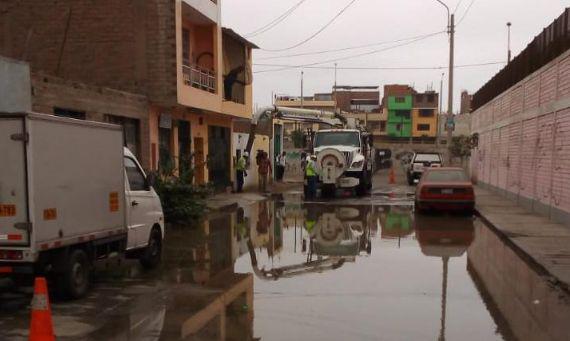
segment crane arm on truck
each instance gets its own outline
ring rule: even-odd
[[[246,148],[246,152],[251,153],[256,134],[256,130],[259,122],[263,120],[276,118],[291,121],[326,124],[332,126],[341,126],[346,123],[346,119],[342,115],[332,112],[308,109],[273,106],[269,106],[261,108],[254,113],[251,123],[249,138]]]

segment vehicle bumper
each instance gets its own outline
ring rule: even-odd
[[[440,210],[461,211],[474,210],[475,203],[472,201],[466,201],[444,200],[422,200],[416,202],[417,208],[423,210]]]
[[[6,262],[5,262],[0,262],[0,277],[10,277],[14,275],[32,275],[34,272],[34,265],[31,263]]]

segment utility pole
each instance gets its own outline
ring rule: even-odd
[[[305,107],[304,106],[304,102],[303,87],[303,81],[304,71],[301,71],[301,108]]]
[[[448,111],[447,115],[448,119],[447,132],[447,146],[449,147],[451,143],[452,137],[452,128],[450,124],[453,120],[453,82],[454,60],[454,35],[455,31],[454,18],[454,14],[451,14],[449,23],[450,45],[449,68],[448,96]],[[451,160],[451,153],[448,158]]]
[[[440,124],[440,119],[442,115],[443,93],[443,80],[445,73],[442,73],[441,76],[440,83],[439,102],[439,106],[437,115],[436,138],[436,146],[440,147],[439,146],[439,141],[441,132],[440,130],[441,122]]]
[[[510,63],[511,59],[511,49],[510,45],[511,35],[511,31],[510,26],[511,28],[511,22],[507,22],[508,38],[508,58],[507,63]]]

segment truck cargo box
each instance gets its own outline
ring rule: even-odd
[[[126,233],[125,199],[123,153],[123,137],[121,127],[107,124],[36,114],[0,114],[0,247],[25,248],[23,261],[34,261],[38,251],[105,237],[116,234]]]

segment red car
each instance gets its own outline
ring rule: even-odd
[[[430,210],[438,210],[461,211],[469,214],[473,213],[475,202],[475,197],[473,185],[463,169],[450,167],[444,167],[440,168],[430,168],[426,170],[421,178],[416,190],[415,206],[417,211],[421,213]]]

